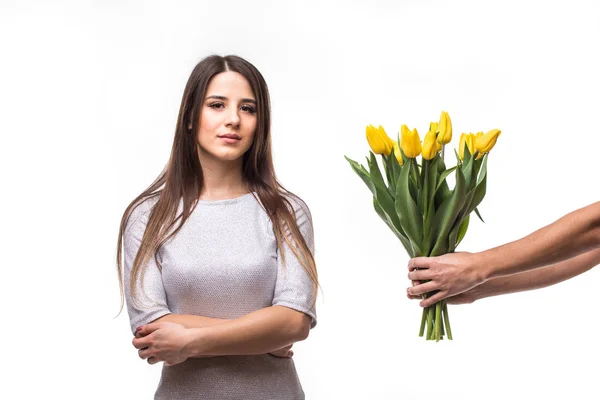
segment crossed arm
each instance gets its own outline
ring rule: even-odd
[[[303,313],[283,306],[270,306],[232,320],[180,314],[169,314],[137,329],[133,344],[139,351],[140,357],[146,359],[152,364],[163,361],[170,365],[176,364],[190,358],[231,355],[251,355],[271,353],[307,338],[312,318]]]

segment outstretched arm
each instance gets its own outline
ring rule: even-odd
[[[459,304],[470,303],[488,297],[512,293],[537,289],[553,285],[569,279],[581,274],[589,270],[600,263],[600,248],[584,253],[565,261],[549,266],[500,278],[492,279],[463,293],[447,298],[448,304]],[[421,299],[421,297],[409,295],[410,299]]]
[[[456,253],[435,257],[420,257],[409,260],[409,279],[416,281],[430,281],[407,289],[411,296],[438,290],[436,294],[421,302],[421,306],[427,306],[445,298],[464,292],[492,279],[532,270],[564,261],[600,247],[600,201],[567,214],[556,221],[519,240],[479,253]]]

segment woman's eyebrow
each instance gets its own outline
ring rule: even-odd
[[[228,98],[224,96],[216,95],[211,95],[206,97],[207,99],[212,98],[220,100],[228,100]],[[256,104],[256,101],[253,99],[248,98],[244,98],[240,100],[243,102]]]

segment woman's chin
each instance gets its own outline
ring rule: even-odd
[[[236,160],[242,157],[243,155],[244,154],[238,151],[232,152],[234,151],[225,151],[227,152],[222,152],[214,154],[215,159],[217,159],[220,161],[227,162],[231,162]]]

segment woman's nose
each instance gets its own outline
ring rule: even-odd
[[[230,112],[229,113],[227,118],[226,125],[230,125],[235,127],[239,126],[240,120],[237,109],[235,109]]]

